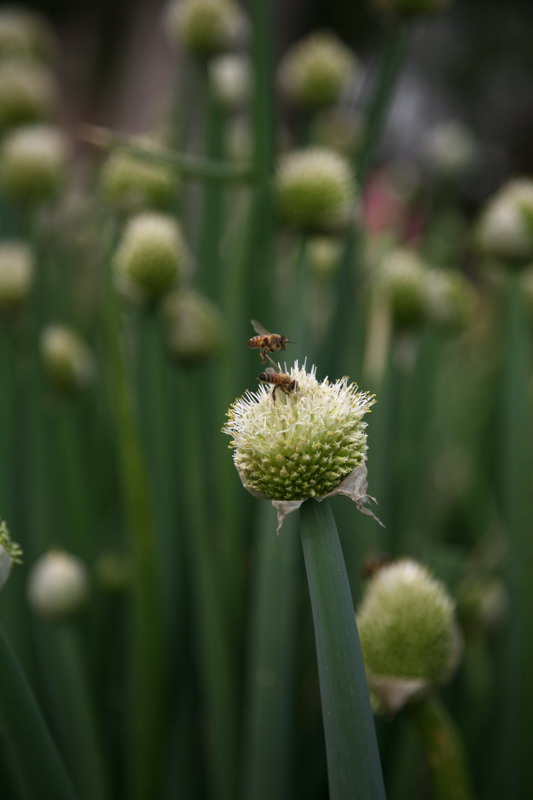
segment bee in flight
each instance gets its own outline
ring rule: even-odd
[[[272,393],[272,398],[275,403],[276,397],[276,391],[279,387],[284,394],[289,395],[293,392],[298,390],[298,382],[288,374],[279,372],[269,366],[267,369],[258,376],[258,379],[264,383],[272,384],[274,387]]]
[[[262,362],[266,362],[267,357],[271,360],[267,353],[285,350],[289,340],[286,336],[271,333],[264,328],[260,323],[255,320],[251,320],[252,326],[258,335],[249,339],[248,344],[249,348],[259,349]]]

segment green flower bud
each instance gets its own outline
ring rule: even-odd
[[[93,355],[87,346],[74,331],[67,327],[60,325],[50,325],[42,332],[40,345],[46,373],[53,387],[61,392],[71,392],[85,388],[93,381],[95,373],[95,363]]]
[[[377,10],[393,14],[403,15],[407,17],[422,14],[439,12],[446,9],[450,4],[450,0],[373,0],[373,3]]]
[[[370,686],[377,695],[383,709],[389,711],[396,710],[413,696],[445,682],[450,676],[456,664],[458,655],[458,634],[454,619],[454,605],[444,586],[430,575],[427,569],[412,560],[404,559],[379,569],[370,581],[357,613],[357,623]]]
[[[408,330],[420,326],[427,316],[427,289],[428,285],[427,268],[422,260],[413,252],[406,248],[397,248],[384,257],[375,277],[375,290],[383,293],[384,298],[388,304],[394,326],[401,330]]]
[[[166,215],[148,212],[136,215],[128,222],[115,255],[114,262],[118,280],[131,295],[141,301],[154,302],[171,289],[183,271],[187,257],[187,251],[179,223],[173,218]]]
[[[78,558],[65,552],[52,549],[35,563],[30,573],[27,591],[29,604],[38,615],[51,620],[62,620],[74,616],[84,607],[87,601],[89,592],[89,580],[86,568]]]
[[[458,121],[450,121],[436,126],[427,133],[423,142],[423,158],[427,167],[432,174],[444,180],[456,180],[467,174],[475,165],[478,159],[479,149],[476,141],[468,129]]]
[[[116,551],[107,551],[98,558],[96,565],[96,576],[98,581],[103,588],[109,592],[114,593],[121,592],[130,585],[132,576],[132,566],[131,559],[126,554]]]
[[[0,64],[0,130],[13,126],[36,122],[50,117],[56,105],[56,85],[47,69],[34,63],[17,60],[11,60]]]
[[[221,332],[224,328],[219,310],[210,300],[197,292],[192,290],[185,290],[168,295],[164,305],[164,312],[167,323],[167,335],[170,354],[177,362],[190,365],[200,363],[220,350]]]
[[[163,164],[152,163],[131,153],[122,152],[118,150],[110,154],[102,168],[101,177],[101,184],[104,197],[111,206],[121,212],[130,213],[146,209],[163,209],[169,206],[176,192],[180,180],[173,171]],[[145,147],[150,148],[154,144],[145,140],[138,140]]]
[[[487,204],[480,219],[477,232],[477,239],[480,249],[491,258],[500,260],[510,267],[523,267],[533,259],[533,181],[525,179],[512,181],[502,188]]]
[[[0,588],[1,590],[9,577],[13,564],[21,563],[22,557],[22,549],[12,540],[6,524],[3,520],[0,524]]]
[[[233,403],[227,414],[228,420],[222,431],[232,437],[233,459],[243,485],[255,496],[274,501],[282,523],[284,514],[298,507],[307,498],[322,498],[333,493],[341,493],[350,496],[362,510],[367,496],[365,461],[367,450],[366,422],[362,419],[374,403],[374,397],[362,392],[346,378],[331,383],[326,379],[318,383],[314,366],[309,373],[296,362],[288,374],[282,373],[286,388],[274,396],[272,387],[260,386],[256,392],[247,392]]]
[[[14,8],[0,10],[0,60],[13,59],[36,59],[48,61],[55,46],[54,36],[46,21],[36,13]]]
[[[313,273],[318,279],[325,280],[329,278],[338,269],[342,255],[342,243],[336,238],[325,236],[314,236],[308,240],[306,253],[309,266]]]
[[[334,35],[327,33],[315,33],[292,46],[281,61],[279,72],[279,78],[282,89],[288,99],[297,107],[305,111],[314,111],[337,103],[348,83],[353,80],[358,71],[358,63],[352,52]]]
[[[248,58],[233,54],[226,54],[214,58],[209,64],[209,77],[213,94],[220,106],[228,112],[238,110],[247,104],[250,97],[251,81],[250,64]]]
[[[453,333],[464,330],[473,319],[476,302],[476,295],[473,285],[461,273],[439,269],[434,269],[427,272],[427,299],[428,305],[427,312],[429,320],[444,331]]]
[[[321,148],[310,148],[287,154],[281,158],[277,172],[275,186],[277,205],[280,218],[287,225],[298,229],[318,231],[341,227],[347,223],[355,205],[355,184],[351,169],[347,161],[332,151]]]
[[[68,152],[68,143],[64,136],[58,129],[43,125],[36,125],[18,129],[9,134],[6,138],[0,154],[0,176],[2,188],[8,197],[18,203],[31,205],[46,202],[56,197],[65,181]]]
[[[238,46],[247,36],[247,23],[238,4],[230,0],[173,0],[168,7],[165,23],[169,39],[172,43],[183,47],[195,57],[203,59]]]
[[[493,575],[486,575],[479,574],[467,576],[459,585],[457,591],[457,602],[458,616],[467,633],[490,632],[500,627],[508,611],[509,601],[507,591],[501,579]]]
[[[30,291],[34,267],[32,252],[24,243],[5,241],[0,244],[0,314],[13,311],[25,301]]]

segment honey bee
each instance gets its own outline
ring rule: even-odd
[[[262,362],[265,363],[268,356],[266,354],[270,352],[285,350],[289,340],[286,336],[271,333],[267,330],[260,323],[255,320],[251,320],[252,325],[257,334],[248,341],[249,348],[259,349]]]
[[[298,390],[298,382],[288,374],[279,372],[269,366],[267,369],[258,376],[259,380],[265,383],[273,384],[274,386],[272,393],[273,402],[276,400],[276,391],[279,387],[284,394],[288,395]]]

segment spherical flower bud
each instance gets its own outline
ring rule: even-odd
[[[406,330],[418,327],[426,318],[427,310],[427,268],[420,258],[413,252],[405,248],[397,248],[386,256],[379,267],[375,279],[375,290],[383,293],[384,298],[388,304],[393,322],[397,329]]]
[[[204,59],[237,46],[246,38],[247,26],[245,18],[238,4],[231,0],[173,0],[168,7],[165,21],[168,35],[171,42],[183,47],[190,53],[198,58]]]
[[[56,196],[64,182],[69,148],[67,140],[59,130],[50,126],[36,125],[18,129],[9,134],[4,143],[0,155],[0,179],[4,191],[10,199],[23,204],[36,204],[48,201]]]
[[[114,259],[115,268],[119,282],[135,297],[142,301],[154,302],[171,289],[182,272],[187,258],[187,252],[181,229],[177,221],[170,216],[149,212],[136,215],[128,222]]]
[[[307,245],[307,258],[310,268],[316,277],[323,280],[329,278],[336,271],[339,266],[342,255],[342,244],[339,239],[322,235],[323,236],[314,236],[309,239]]]
[[[357,614],[357,623],[370,686],[377,696],[383,711],[395,711],[411,698],[444,682],[449,678],[456,664],[458,655],[458,635],[454,617],[454,605],[443,584],[433,578],[425,567],[409,559],[404,559],[379,569],[369,583]]]
[[[251,82],[250,64],[249,59],[243,56],[232,54],[225,54],[214,58],[209,64],[209,77],[213,94],[220,106],[227,111],[240,110],[248,101],[250,96]]]
[[[54,48],[54,37],[46,21],[36,13],[14,8],[0,10],[0,60],[11,59],[30,59],[34,58],[48,60]]]
[[[0,129],[5,129],[12,126],[35,122],[49,118],[56,105],[56,85],[47,69],[34,63],[17,60],[10,60],[0,64]]]
[[[228,420],[222,431],[232,437],[233,459],[243,485],[255,496],[271,500],[278,511],[279,528],[286,513],[296,509],[308,498],[320,499],[335,493],[347,494],[363,510],[367,498],[365,461],[367,449],[366,423],[363,418],[374,403],[374,397],[361,391],[346,378],[333,382],[317,380],[314,366],[309,373],[296,362],[289,372],[281,373],[283,385],[275,396],[276,384],[262,385],[254,392],[248,391],[233,403],[227,414]]]
[[[34,265],[31,251],[24,243],[5,241],[0,244],[0,314],[14,310],[22,304],[28,296],[31,286]]]
[[[111,206],[121,212],[130,213],[146,209],[163,209],[169,206],[176,192],[180,180],[173,171],[163,164],[152,163],[131,153],[123,152],[118,150],[110,154],[102,168],[101,183],[104,197]],[[142,140],[138,142],[147,148],[153,147],[153,143]]]
[[[13,564],[21,563],[22,557],[22,549],[12,540],[6,524],[3,520],[0,524],[0,589],[3,587],[9,577]]]
[[[408,17],[420,14],[435,13],[446,9],[450,4],[450,0],[373,0],[373,3],[378,10],[388,13],[392,13]]]
[[[490,632],[500,627],[508,611],[509,601],[508,594],[502,579],[494,575],[473,574],[465,578],[459,585],[457,589],[457,602],[458,616],[464,628],[467,633]]]
[[[69,392],[83,389],[91,383],[95,374],[95,363],[93,355],[87,346],[74,331],[67,327],[60,325],[49,325],[41,335],[41,349],[45,370],[52,385],[60,392]]]
[[[353,80],[358,71],[358,63],[352,52],[333,34],[323,32],[313,34],[292,46],[281,61],[279,72],[279,80],[283,91],[289,101],[304,111],[314,111],[337,103],[348,83]]]
[[[427,272],[427,313],[429,320],[444,331],[453,332],[464,330],[473,318],[476,302],[475,290],[470,282],[460,273],[449,270],[433,269]]]
[[[167,337],[170,354],[179,363],[190,365],[200,363],[214,354],[220,349],[221,338],[224,327],[219,310],[208,298],[193,290],[185,290],[168,295],[164,305],[164,312],[167,323]]]
[[[296,228],[311,231],[318,231],[341,227],[347,222],[355,203],[355,184],[350,165],[340,156],[334,152],[323,148],[311,148],[304,150],[293,152],[282,157],[277,171],[275,187],[279,216],[286,225]]]
[[[477,239],[481,250],[489,256],[502,261],[507,265],[521,267],[533,259],[533,180],[522,179],[512,181],[505,186],[489,201],[482,214],[477,231]]]
[[[476,163],[479,153],[478,145],[469,130],[463,125],[457,121],[452,120],[436,126],[427,133],[423,145],[423,159],[430,172],[441,179],[448,180],[456,180],[469,172]]]
[[[30,573],[27,591],[29,604],[38,615],[51,620],[62,620],[74,616],[83,608],[87,601],[89,590],[89,580],[86,568],[78,558],[65,552],[57,550],[51,550],[35,563]]]

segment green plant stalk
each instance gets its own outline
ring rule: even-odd
[[[123,348],[118,301],[113,287],[111,266],[108,262],[106,275],[105,324],[108,374],[118,441],[118,455],[127,523],[134,563],[134,575],[132,588],[131,675],[130,761],[129,770],[131,797],[145,800],[155,794],[160,768],[165,681],[161,599],[155,549],[155,526],[148,479]]]
[[[410,712],[425,752],[431,775],[435,796],[439,800],[472,800],[472,791],[463,744],[459,732],[441,702],[435,697],[428,697],[410,706]]]
[[[247,671],[247,711],[244,728],[243,777],[243,800],[288,800],[291,796],[290,767],[293,762],[292,751],[294,662],[296,642],[296,596],[297,592],[296,547],[298,542],[294,516],[287,519],[281,536],[275,535],[276,517],[271,504],[261,503],[256,530],[255,554],[253,568],[250,625],[250,644]]]
[[[300,508],[301,535],[314,623],[328,766],[330,800],[352,800],[356,796],[370,800],[384,800],[385,795],[377,742],[349,583],[334,519],[327,500],[321,503],[308,499]]]
[[[45,797],[51,800],[75,800],[76,795],[69,777],[66,772],[37,705],[1,627],[0,628],[0,717],[4,734],[8,738],[13,752],[16,756],[20,774],[24,776],[25,782],[32,797]]]

